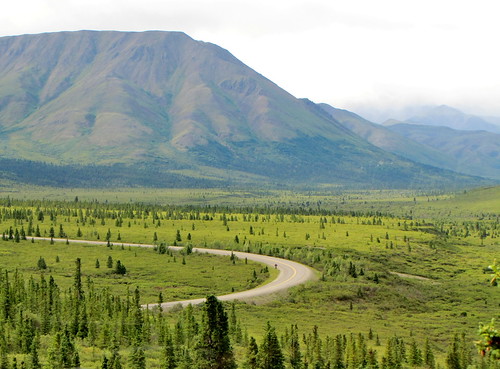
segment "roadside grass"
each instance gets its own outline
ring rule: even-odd
[[[488,285],[489,275],[483,272],[484,266],[491,262],[491,256],[499,252],[495,246],[474,247],[468,246],[453,254],[445,250],[438,250],[433,258],[416,253],[410,256],[405,250],[393,255],[388,252],[384,254],[365,253],[359,255],[365,262],[367,273],[356,278],[331,278],[292,289],[287,296],[266,306],[265,314],[269,320],[285,325],[287,321],[297,322],[303,329],[309,330],[316,324],[324,334],[333,334],[352,331],[365,332],[372,328],[384,338],[395,334],[409,337],[411,331],[417,340],[423,340],[427,337],[431,337],[443,345],[455,331],[463,331],[474,334],[479,324],[487,322],[492,318],[500,318],[500,294],[497,288]],[[244,305],[242,309],[249,329],[258,331],[263,318],[258,314],[259,307]],[[434,278],[430,282],[390,275],[388,271],[397,269]],[[372,279],[374,271],[379,273],[380,283],[374,283]],[[411,268],[406,264],[411,260]]]
[[[153,250],[136,247],[121,247],[117,245],[110,247],[94,245],[53,243],[46,241],[23,241],[19,243],[9,242],[0,242],[0,269],[14,273],[17,269],[27,279],[31,277],[38,279],[42,273],[47,277],[51,274],[63,292],[71,287],[74,281],[75,259],[80,257],[83,280],[87,288],[90,279],[95,288],[105,288],[115,295],[125,297],[128,293],[132,294],[137,286],[141,292],[141,301],[145,304],[157,304],[160,291],[164,301],[172,301],[203,297],[210,294],[226,294],[245,290],[261,284],[267,280],[270,274],[261,272],[265,266],[251,261],[237,260],[233,263],[229,257],[195,253],[184,255],[178,252],[160,255]],[[127,268],[126,275],[113,274],[113,269],[118,260]],[[42,256],[48,268],[43,270],[37,267],[38,261]],[[108,256],[113,259],[113,268],[107,268]],[[258,280],[253,279],[253,270],[257,272]],[[270,269],[271,279],[276,272]],[[100,262],[96,269],[96,260]]]

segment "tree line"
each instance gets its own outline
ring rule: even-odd
[[[249,335],[238,318],[235,303],[225,305],[214,296],[208,296],[201,308],[190,306],[176,313],[165,314],[161,306],[162,296],[158,295],[158,304],[146,309],[141,305],[139,288],[130,292],[124,297],[113,296],[107,289],[98,289],[90,278],[84,279],[81,273],[81,259],[76,259],[72,286],[65,291],[61,291],[53,277],[41,274],[39,279],[32,278],[25,279],[21,273],[0,271],[0,369],[76,368],[82,364],[82,349],[91,348],[101,353],[101,358],[93,364],[98,368],[117,369],[121,368],[142,369],[149,367],[165,368],[230,369],[239,367],[250,369],[307,369],[401,369],[406,367],[434,369],[438,368],[432,343],[428,338],[422,348],[415,340],[396,336],[390,337],[383,345],[376,333],[371,330],[366,334],[345,333],[332,336],[321,336],[317,326],[310,332],[300,334],[296,323],[279,336],[271,322],[267,322],[260,341]],[[469,339],[462,335],[453,338],[446,360],[447,369],[466,369],[474,364],[483,369],[499,369],[499,361],[492,355],[487,355],[478,362],[474,361]]]

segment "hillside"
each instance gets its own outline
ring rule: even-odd
[[[222,184],[258,183],[279,184],[331,184],[387,187],[458,186],[482,183],[476,179],[413,163],[375,147],[347,129],[311,102],[297,99],[238,60],[227,51],[215,45],[194,40],[180,32],[148,32],[138,33],[81,31],[30,35],[0,38],[0,155],[7,160],[24,159],[3,175],[16,180],[25,167],[34,167],[36,162],[46,162],[73,170],[105,172],[109,177],[119,176],[122,184],[131,186],[141,184],[127,174],[142,171],[144,177],[165,178],[165,182],[210,181]],[[38,181],[37,176],[24,181]],[[105,183],[113,185],[114,179]]]
[[[434,149],[407,138],[379,124],[373,123],[354,113],[346,110],[335,108],[327,104],[319,104],[322,108],[336,120],[347,128],[372,144],[384,150],[401,156],[416,162],[442,168],[453,170],[454,166],[453,160],[442,153]]]
[[[439,127],[411,124],[397,124],[387,127],[392,131],[409,139],[438,151],[442,154],[452,158],[455,164],[451,169],[461,172],[473,175],[480,175],[492,178],[500,179],[500,135],[484,131],[466,131],[456,130],[446,127]]]
[[[500,150],[500,139],[498,135],[487,131],[455,130],[446,127],[406,124],[396,120],[389,120],[383,125],[373,123],[349,111],[334,108],[326,104],[319,105],[336,120],[347,128],[374,145],[382,149],[420,163],[468,174],[498,179],[500,174],[498,170],[499,161],[498,154]]]

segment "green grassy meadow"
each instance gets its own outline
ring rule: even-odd
[[[203,297],[209,294],[227,294],[248,289],[264,282],[269,277],[269,273],[261,273],[262,265],[250,261],[238,260],[234,263],[227,257],[217,257],[212,255],[193,253],[188,255],[178,252],[159,254],[152,249],[114,245],[110,247],[103,246],[56,242],[52,244],[48,241],[36,241],[32,243],[26,240],[19,243],[0,243],[0,269],[11,272],[18,271],[28,278],[32,277],[38,279],[41,273],[47,276],[52,275],[63,291],[71,287],[74,279],[75,261],[77,257],[81,259],[82,274],[87,284],[89,280],[95,287],[108,289],[113,295],[124,296],[132,293],[135,288],[139,286],[144,304],[154,304],[158,302],[159,292],[163,295],[164,301],[172,301]],[[107,261],[110,256],[115,264],[119,260],[127,269],[127,275],[112,274],[113,268],[107,268]],[[47,265],[47,269],[40,270],[36,265],[42,256]],[[258,280],[253,280],[254,269],[258,275]],[[277,271],[269,270],[273,275]],[[97,259],[100,267],[96,268]]]
[[[139,285],[144,303],[157,301],[158,292],[162,292],[165,301],[238,291],[247,288],[254,269],[260,272],[260,266],[240,261],[234,264],[227,258],[193,254],[186,256],[184,265],[181,254],[161,255],[150,249],[120,247],[120,242],[160,243],[240,250],[283,257],[305,263],[318,270],[319,280],[294,288],[283,294],[264,299],[258,304],[236,303],[238,317],[248,335],[260,337],[266,322],[270,320],[280,333],[295,323],[304,335],[318,325],[320,334],[331,336],[347,332],[366,333],[371,329],[383,342],[395,335],[411,338],[422,344],[426,338],[431,339],[441,364],[453,334],[464,332],[473,344],[478,326],[500,316],[500,290],[489,285],[489,274],[484,270],[495,258],[500,259],[500,187],[467,191],[457,194],[384,191],[337,194],[211,190],[186,190],[152,191],[139,189],[110,192],[75,190],[63,190],[52,196],[49,190],[10,191],[2,201],[0,230],[7,236],[10,228],[33,233],[38,228],[41,236],[49,237],[52,229],[55,237],[104,241],[108,239],[113,247],[29,241],[0,241],[0,268],[18,269],[28,276],[41,273],[36,268],[37,259],[42,255],[48,263],[48,270],[62,286],[71,286],[74,258],[81,257],[84,276],[91,277],[94,285],[110,289],[122,296]],[[114,276],[106,267],[106,258],[111,255],[114,260],[121,260],[130,272],[125,276]],[[167,317],[174,323],[178,312],[168,312]],[[100,260],[100,269],[95,268],[95,259]],[[260,284],[269,276],[263,274]]]

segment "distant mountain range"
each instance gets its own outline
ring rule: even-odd
[[[372,123],[351,112],[334,108],[325,104],[320,104],[321,107],[344,126],[378,147],[416,162],[468,174],[500,179],[500,135],[486,130],[472,130],[473,127],[480,126],[495,131],[494,126],[477,117],[467,115],[454,108],[442,106],[427,110],[429,114],[423,114],[403,122],[395,120],[389,120],[383,125]],[[462,127],[464,131],[449,127]],[[442,113],[443,118],[439,119]]]
[[[474,175],[480,175],[500,179],[500,134],[491,133],[486,131],[465,131],[457,130],[447,127],[432,126],[409,124],[396,124],[388,127],[390,130],[424,146],[429,147],[452,159],[451,165],[441,166],[463,173]]]
[[[107,32],[81,31],[7,37],[0,38],[0,171],[10,180],[41,184],[83,186],[162,186],[269,185],[275,186],[328,184],[363,187],[443,187],[485,184],[489,181],[445,170],[448,156],[441,156],[441,163],[431,160],[440,150],[425,152],[423,145],[400,134],[394,137],[394,145],[411,152],[409,145],[420,151],[419,157],[408,157],[396,150],[389,150],[348,128],[334,116],[310,101],[297,99],[238,60],[227,51],[213,44],[196,41],[183,33],[171,32]]]
[[[382,108],[378,108],[368,105],[357,105],[354,110],[359,115],[370,121],[384,125],[391,125],[393,121],[398,122],[438,126],[445,126],[459,130],[485,130],[494,133],[500,134],[500,117],[468,114],[453,107],[445,105],[408,105],[404,107]]]
[[[405,123],[435,126],[444,126],[458,130],[475,131],[482,130],[494,133],[500,134],[500,126],[496,122],[500,121],[500,118],[496,118],[492,117],[486,118],[474,115],[466,114],[459,110],[445,105],[439,105],[441,106],[429,107],[422,107],[418,113],[404,120]],[[390,126],[392,123],[388,122]]]

